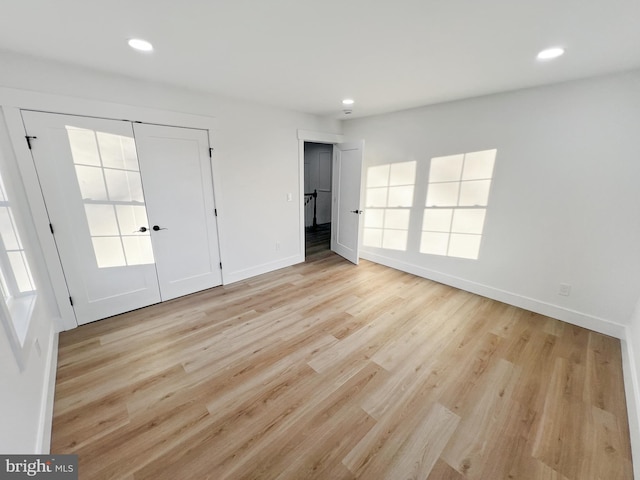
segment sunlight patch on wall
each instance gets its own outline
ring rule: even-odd
[[[367,171],[365,211],[363,238],[363,245],[394,250],[407,251],[410,211],[413,204],[416,170],[416,161],[396,163],[369,167]]]
[[[420,253],[472,259],[478,259],[495,160],[497,149],[440,157],[431,158],[426,204],[423,217]]]
[[[148,227],[147,217],[134,138],[70,126],[66,126],[67,133],[72,154],[96,261],[99,268],[115,267],[155,263],[149,231],[139,232],[141,226]]]

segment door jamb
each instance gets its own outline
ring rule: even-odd
[[[299,263],[304,262],[306,257],[305,252],[305,229],[304,206],[304,146],[305,142],[310,142],[336,145],[335,144],[344,142],[344,136],[340,134],[304,130],[298,129],[297,133],[299,148],[299,209],[299,223],[300,227],[299,238],[299,246],[300,250]],[[332,209],[332,218],[333,216],[333,207]]]

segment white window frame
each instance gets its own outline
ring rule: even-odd
[[[0,304],[5,322],[11,324],[13,332],[17,338],[20,347],[24,346],[25,341],[36,298],[37,292],[23,242],[15,221],[11,203],[7,200],[0,200],[0,208],[8,208],[12,219],[12,229],[20,247],[16,249],[7,249],[0,235],[0,274],[4,281],[0,281],[0,289],[3,295]],[[31,290],[20,291],[13,267],[8,256],[8,252],[20,252],[23,261],[29,278]]]
[[[32,245],[28,240],[32,233],[28,228],[28,219],[29,212],[26,206],[26,200],[19,187],[22,181],[17,165],[10,161],[13,153],[10,149],[11,143],[4,123],[0,122],[0,174],[3,180],[5,199],[0,201],[0,207],[9,208],[13,231],[19,243],[19,248],[9,251],[20,251],[28,269],[29,280],[32,290],[20,291],[3,241],[0,237],[0,268],[6,283],[6,290],[0,298],[0,322],[3,326],[15,359],[20,370],[24,369],[30,352],[29,331],[36,313],[37,305],[39,295],[33,273],[33,259],[31,253]],[[5,119],[0,115],[0,120]]]

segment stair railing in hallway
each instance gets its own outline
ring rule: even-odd
[[[317,190],[313,190],[315,191],[312,193],[306,193],[304,194],[305,198],[305,207],[309,204],[312,199],[313,199],[313,217],[312,230],[315,230],[317,227]]]

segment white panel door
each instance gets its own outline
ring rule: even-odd
[[[332,232],[331,249],[353,263],[358,265],[359,259],[359,243],[360,221],[362,211],[360,207],[361,201],[361,188],[364,141],[337,144],[334,149],[336,153],[333,177],[334,184],[333,193],[334,205],[332,219]]]
[[[32,153],[67,283],[78,323],[83,324],[161,301],[145,203],[132,127],[130,122],[24,111],[22,115],[27,135],[31,136]]]
[[[147,204],[153,247],[156,256],[158,276],[162,301],[216,286],[222,282],[213,190],[208,134],[203,130],[143,124],[133,124]]]

